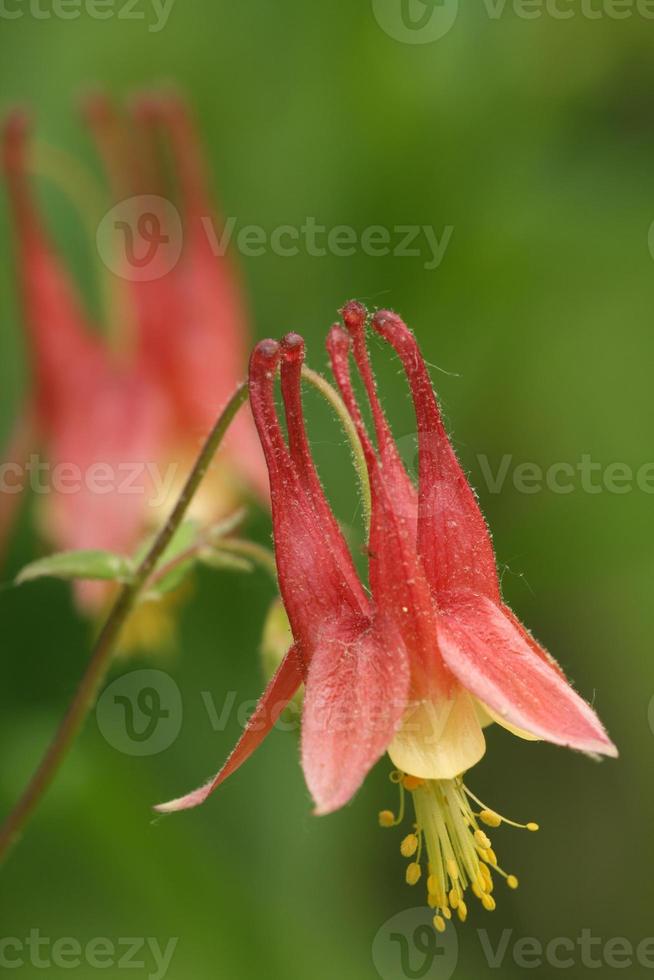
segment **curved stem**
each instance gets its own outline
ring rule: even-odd
[[[234,416],[247,399],[249,390],[244,382],[235,392],[210,433],[169,518],[158,534],[131,581],[123,587],[98,637],[86,671],[63,719],[40,763],[21,797],[0,829],[0,863],[5,858],[55,777],[94,703],[112,660],[116,642],[141,590],[145,586],[183,519],[194,496]]]
[[[274,582],[277,583],[277,571],[274,553],[269,549],[255,542],[238,538],[219,538],[211,543],[204,534],[192,545],[177,555],[167,563],[157,568],[144,587],[150,589],[163,580],[173,571],[188,561],[195,561],[204,549],[246,558],[270,574]]]
[[[214,545],[214,549],[238,556],[248,558],[270,574],[276,584],[277,582],[277,568],[274,553],[269,549],[255,542],[244,539],[234,538],[225,538],[217,541]]]
[[[371,515],[371,492],[365,456],[355,425],[341,397],[334,387],[320,374],[303,365],[302,374],[305,380],[314,386],[319,393],[324,397],[336,413],[349,441],[359,482],[364,513],[364,519],[366,538],[369,538]]]

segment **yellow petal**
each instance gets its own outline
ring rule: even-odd
[[[388,750],[392,762],[399,770],[424,779],[452,779],[477,763],[485,753],[485,740],[476,711],[474,699],[466,692],[460,689],[450,698],[436,698],[413,703],[406,712],[401,727]]]
[[[489,717],[490,723],[495,722],[499,725],[519,738],[529,741],[540,741],[540,738],[525,730],[515,727],[502,718],[498,713],[494,711],[487,705],[482,702],[477,702],[478,709]]]
[[[488,709],[479,701],[475,699],[475,708],[478,719],[482,729],[488,727],[494,723],[494,720],[489,713]]]

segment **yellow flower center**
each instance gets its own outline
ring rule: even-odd
[[[501,868],[489,837],[482,827],[497,828],[503,823],[531,831],[539,830],[536,823],[520,824],[507,819],[484,805],[464,784],[460,777],[452,780],[424,780],[396,771],[390,777],[400,788],[400,805],[398,817],[388,810],[379,813],[379,824],[384,827],[397,826],[404,820],[406,790],[412,795],[416,818],[413,830],[400,843],[401,856],[411,860],[406,869],[406,882],[415,886],[423,876],[423,865],[426,866],[427,901],[434,914],[434,927],[442,933],[455,910],[461,922],[467,919],[468,909],[465,900],[469,889],[488,912],[495,909],[493,874],[501,875],[512,890],[518,888],[518,879]]]

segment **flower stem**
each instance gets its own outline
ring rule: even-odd
[[[359,482],[363,507],[366,540],[369,536],[371,516],[371,493],[367,467],[362,445],[352,419],[342,399],[336,390],[322,375],[303,365],[302,374],[305,380],[314,386],[327,401],[336,413],[342,425],[351,447],[353,459]]]
[[[148,581],[182,521],[195,494],[231,422],[248,397],[247,384],[243,383],[235,392],[211,431],[168,520],[159,532],[146,556],[138,567],[131,581],[123,587],[98,637],[86,671],[59,727],[23,794],[0,829],[0,863],[5,859],[52,782],[94,704],[99,690],[111,664],[117,639],[141,591]]]
[[[249,559],[270,574],[274,582],[277,583],[277,568],[274,553],[269,549],[255,542],[244,539],[227,537],[217,541],[213,548],[219,551]]]
[[[231,537],[219,538],[212,542],[208,540],[206,535],[202,535],[195,543],[177,555],[167,563],[158,567],[145,585],[147,589],[153,588],[173,571],[187,562],[193,562],[198,560],[203,550],[208,549],[212,551],[245,558],[269,573],[275,583],[277,583],[277,571],[274,553],[269,549],[257,543],[244,539]]]

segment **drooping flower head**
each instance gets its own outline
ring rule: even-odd
[[[426,851],[428,895],[436,928],[442,929],[455,908],[462,920],[467,917],[466,892],[469,887],[492,910],[493,870],[515,888],[518,880],[502,871],[484,827],[511,822],[479,803],[463,782],[463,774],[481,759],[486,748],[483,727],[493,720],[516,734],[595,754],[617,754],[593,710],[574,692],[557,665],[502,602],[491,540],[476,500],[447,437],[428,373],[413,334],[394,312],[378,311],[369,324],[399,355],[412,393],[418,432],[419,478],[416,489],[406,472],[378,396],[366,345],[367,312],[359,303],[350,303],[343,309],[343,324],[332,327],[327,342],[333,373],[362,444],[370,481],[372,505],[369,547],[369,592],[364,589],[318,479],[304,426],[300,387],[303,342],[297,335],[258,344],[250,363],[250,399],[271,478],[274,537],[280,589],[295,640],[230,759],[214,780],[196,792],[158,808],[163,812],[191,807],[201,802],[255,750],[302,681],[306,687],[302,729],[302,764],[318,813],[329,813],[349,801],[371,767],[387,751],[396,767],[393,779],[415,799],[416,827],[402,842],[402,853],[411,859],[406,880],[414,885],[422,876],[422,856]],[[370,402],[375,439],[368,433],[349,374],[352,354]],[[279,367],[288,434],[285,441],[274,401],[274,380]],[[398,823],[405,806],[398,819],[388,810],[379,815],[382,826]]]
[[[114,205],[101,224],[111,232],[109,244],[97,240],[110,286],[109,307],[119,318],[118,336],[107,337],[86,311],[71,276],[45,228],[31,175],[33,155],[27,118],[18,111],[9,116],[4,127],[3,158],[16,234],[18,267],[33,387],[25,414],[31,421],[31,439],[23,423],[11,453],[17,463],[36,447],[44,450],[51,471],[68,466],[79,475],[74,493],[51,484],[42,500],[42,521],[49,543],[58,550],[101,548],[129,554],[172,503],[189,464],[244,373],[249,332],[239,284],[229,258],[214,252],[213,241],[220,232],[206,187],[200,150],[190,117],[179,98],[164,96],[136,99],[126,119],[103,97],[90,99],[85,112],[110,178]],[[265,499],[268,477],[250,416],[242,413],[199,502],[201,517],[215,518],[231,509],[246,483]],[[159,143],[168,140],[178,181],[176,196],[166,182]],[[9,525],[8,513],[17,496],[2,495],[0,527]],[[103,593],[86,583],[81,596],[90,599]],[[118,255],[107,255],[109,245],[117,247]],[[177,223],[165,223],[172,213]]]

